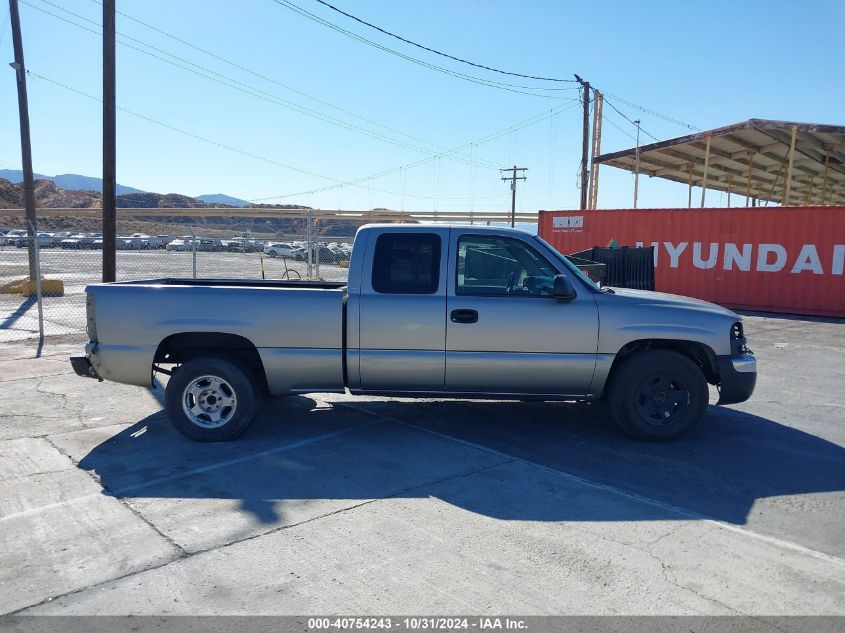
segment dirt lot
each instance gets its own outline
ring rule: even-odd
[[[161,411],[161,392],[97,382],[72,376],[66,357],[78,348],[49,345],[37,360],[32,346],[21,343],[0,347],[0,611],[47,614],[448,614],[452,613],[587,614],[845,614],[845,322],[749,316],[745,328],[762,368],[757,391],[748,404],[712,408],[703,425],[684,441],[659,445],[630,442],[612,425],[603,406],[501,402],[368,400],[318,394],[268,402],[258,423],[236,444],[194,445],[175,433]]]

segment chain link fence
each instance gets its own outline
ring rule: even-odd
[[[453,213],[408,213],[385,210],[361,211],[319,211],[302,208],[200,209],[148,209],[119,209],[116,267],[118,281],[165,278],[206,278],[346,281],[354,234],[363,224],[375,222],[507,222],[507,212],[489,212],[483,217]],[[86,286],[102,281],[102,233],[77,231],[81,226],[90,231],[101,224],[99,209],[39,209],[41,226],[37,238],[27,236],[21,215],[7,216],[16,228],[0,230],[0,343],[44,339],[51,341],[86,341]],[[38,260],[30,269],[29,244]],[[536,215],[525,214],[520,220],[536,223]],[[37,284],[28,282],[37,278],[42,280],[39,301]]]
[[[167,225],[167,233],[132,231],[138,225],[128,222],[118,224],[116,267],[118,281],[164,278],[221,278],[299,280],[315,279],[346,281],[354,234],[367,220],[324,220],[303,212],[304,217],[288,222],[284,230],[242,230],[174,223]],[[98,233],[75,233],[71,231],[40,232],[34,239],[18,229],[0,237],[0,342],[36,339],[85,340],[86,306],[85,286],[102,280],[102,236]],[[35,245],[42,283],[41,303],[42,317],[40,322],[36,283],[26,283],[30,278],[28,247],[30,241]]]

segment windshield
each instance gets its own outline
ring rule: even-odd
[[[591,279],[571,262],[562,254],[550,244],[542,238],[535,234],[534,238],[550,250],[553,255],[557,257],[560,262],[565,266],[567,270],[571,272],[592,289],[601,290],[601,288]]]

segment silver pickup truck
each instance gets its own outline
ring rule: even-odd
[[[168,376],[164,406],[175,428],[194,441],[232,440],[246,429],[258,411],[262,396],[320,392],[345,392],[410,397],[442,397],[550,400],[606,400],[615,419],[633,437],[652,440],[671,439],[691,430],[707,412],[709,383],[718,386],[720,405],[748,400],[756,382],[756,360],[747,347],[740,317],[727,309],[702,301],[654,292],[599,287],[541,238],[515,230],[489,227],[409,224],[366,225],[356,233],[347,282],[183,279],[163,279],[92,285],[87,288],[88,343],[85,356],[71,358],[76,374],[150,388],[158,373]]]

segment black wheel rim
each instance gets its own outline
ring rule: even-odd
[[[649,425],[661,427],[669,426],[679,421],[689,409],[691,397],[689,388],[685,381],[678,376],[668,372],[662,372],[648,375],[638,384],[634,393],[634,402],[636,410],[640,418]]]

